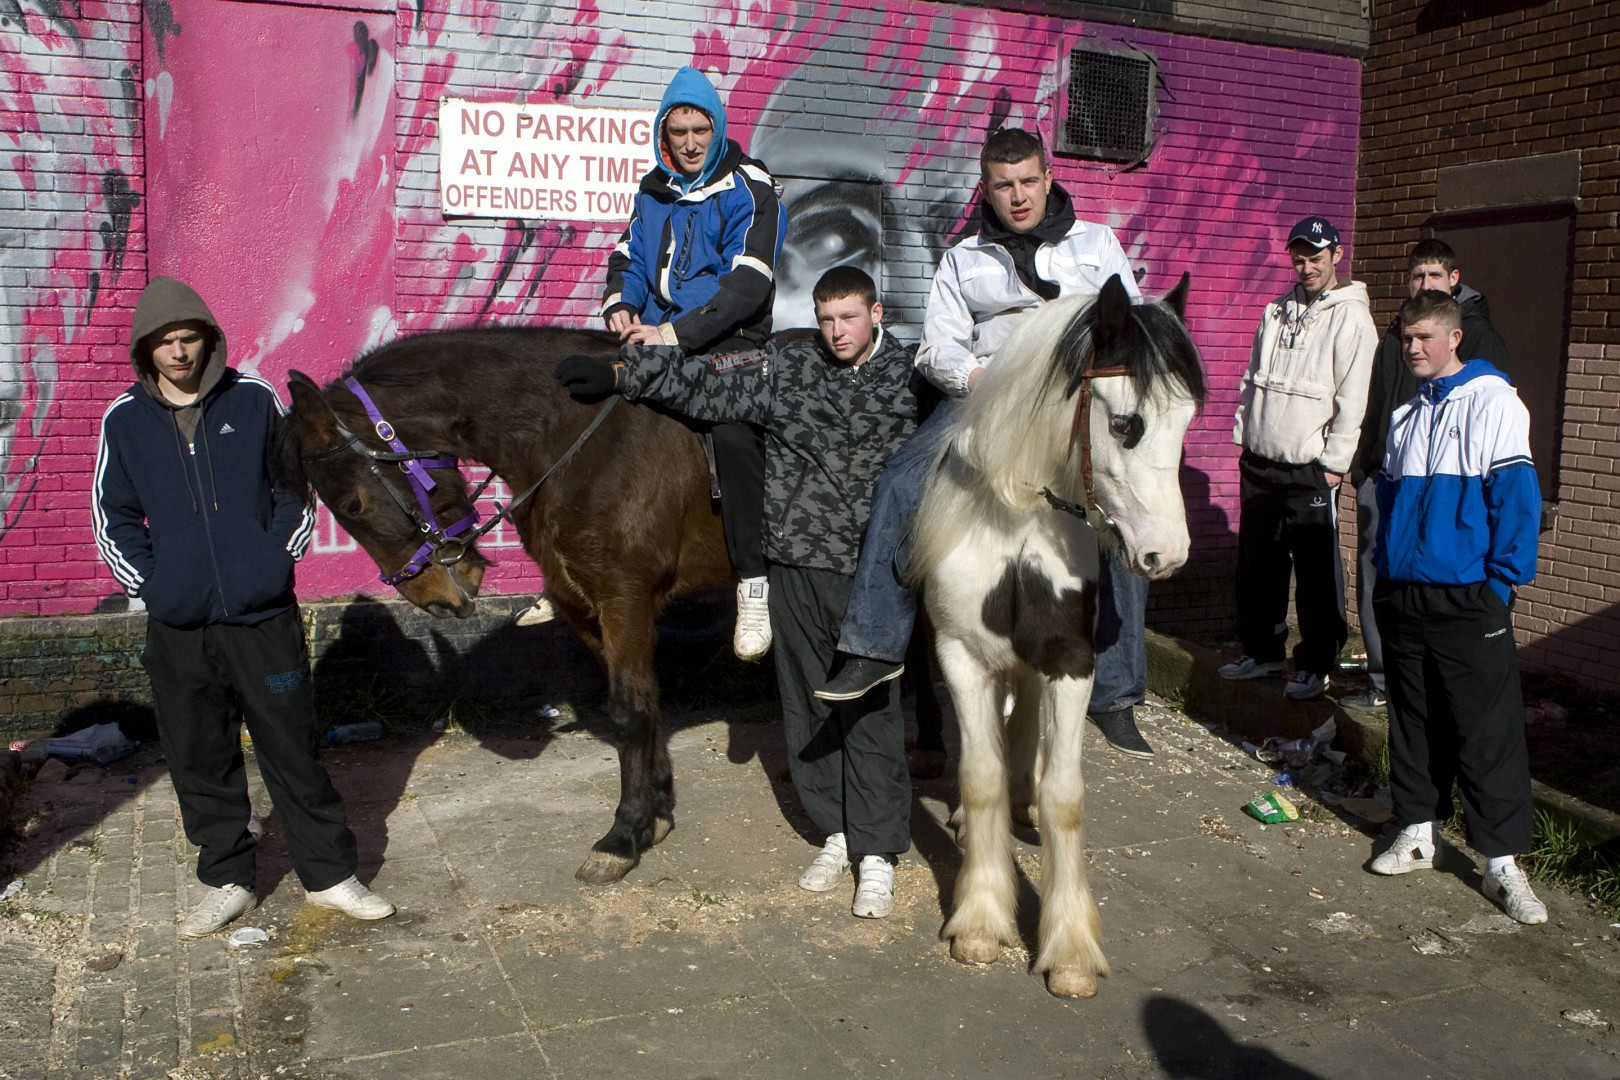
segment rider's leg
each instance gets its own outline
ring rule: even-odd
[[[740,580],[738,591],[738,617],[733,647],[739,656],[749,660],[763,655],[770,648],[771,638],[764,552],[764,438],[758,429],[746,424],[716,424],[712,430],[716,466],[722,494],[721,503],[722,526],[730,558]]]
[[[878,662],[884,676],[897,671],[904,660],[916,613],[916,597],[901,578],[904,556],[903,543],[933,467],[944,449],[959,402],[947,398],[892,457],[874,487],[871,514],[850,598],[840,632],[839,651],[847,657]]]

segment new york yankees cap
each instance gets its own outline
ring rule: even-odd
[[[1303,242],[1318,250],[1331,245],[1340,244],[1340,237],[1334,225],[1324,217],[1312,215],[1303,219],[1295,225],[1289,235],[1287,243]]]

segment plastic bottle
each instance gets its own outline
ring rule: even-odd
[[[378,740],[384,737],[386,730],[380,721],[347,724],[330,730],[325,737],[330,745],[340,745],[357,742]]]

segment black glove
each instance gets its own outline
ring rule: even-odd
[[[571,355],[560,361],[554,374],[559,383],[577,400],[590,401],[599,400],[614,392],[616,387],[617,373],[613,364],[608,361],[585,355]]]

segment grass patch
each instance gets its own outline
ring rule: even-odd
[[[1522,858],[1525,870],[1533,878],[1582,895],[1596,902],[1612,915],[1620,913],[1620,861],[1602,847],[1591,847],[1581,840],[1577,824],[1565,817],[1539,809],[1535,812],[1532,851]]]
[[[388,731],[397,731],[413,726],[417,720],[407,692],[395,682],[386,682],[374,676],[366,682],[346,692],[319,703],[318,709],[321,720],[329,729],[357,723],[380,722]]]
[[[1377,752],[1367,759],[1366,764],[1373,781],[1382,786],[1389,786],[1391,776],[1390,744],[1386,737],[1379,745]]]
[[[1195,686],[1190,682],[1184,684],[1175,691],[1174,695],[1166,699],[1166,703],[1172,708],[1189,716],[1194,713],[1197,707],[1198,695]]]
[[[505,718],[506,710],[486,699],[458,695],[450,699],[436,711],[435,719],[443,720],[445,731],[476,731],[488,728]]]
[[[695,888],[692,893],[691,902],[697,909],[713,906],[721,906],[730,901],[730,897],[723,895],[718,896],[702,892]]]

